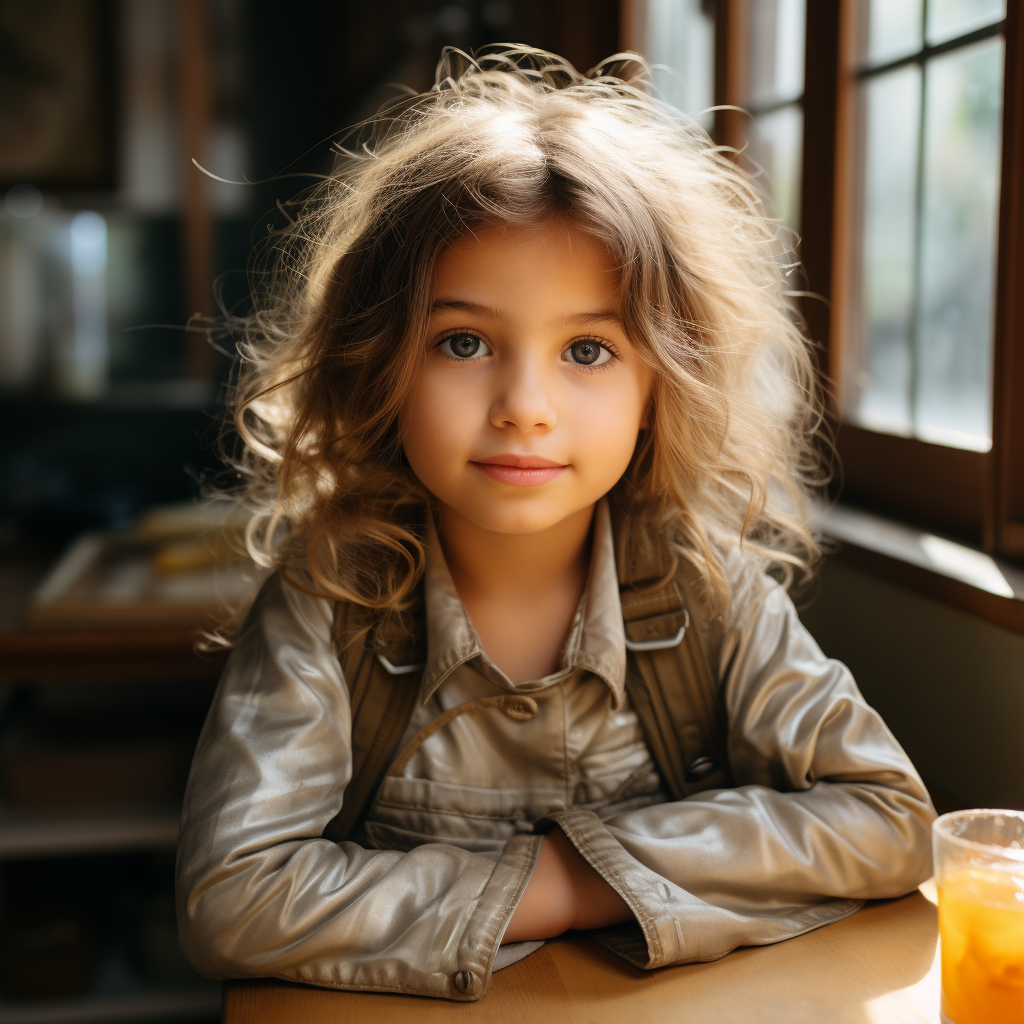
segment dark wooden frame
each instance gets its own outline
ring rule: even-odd
[[[1018,0],[1009,0],[1005,27],[1006,53],[1003,121],[1002,188],[1000,200],[994,366],[995,388],[993,406],[994,434],[990,460],[991,494],[990,511],[985,530],[985,546],[1008,557],[1024,558],[1024,302],[1020,293],[1024,272],[1024,13]]]
[[[214,312],[212,282],[214,220],[209,196],[209,180],[193,163],[193,159],[203,167],[207,162],[205,148],[212,118],[213,80],[210,19],[207,0],[178,0],[175,11],[177,42],[178,115],[181,135],[181,162],[183,189],[182,230],[182,251],[185,257],[184,271],[186,308],[190,317],[199,317],[198,323],[190,324],[186,354],[186,373],[191,378],[211,379],[214,369],[214,352],[207,339],[204,320]]]
[[[747,98],[749,86],[747,66],[748,23],[752,4],[758,0],[721,0],[716,4],[715,41],[715,105],[731,108],[717,111],[714,131],[716,141],[740,152],[746,152],[748,132],[752,119],[792,106],[801,110],[802,117],[807,97],[807,81],[800,95],[787,99],[758,104],[750,103]],[[803,183],[801,178],[800,187],[802,199]]]
[[[832,286],[833,236],[833,201],[836,153],[837,80],[835,64],[839,33],[839,9],[836,3],[808,3],[806,14],[805,83],[801,101],[804,119],[801,176],[801,248],[805,290],[813,295],[803,300],[803,312],[811,338],[815,341],[820,370],[826,378],[831,374],[828,352],[831,314],[829,298]],[[744,58],[748,5],[753,0],[719,0],[716,11],[715,104],[725,108],[716,115],[715,136],[719,143],[739,150],[743,145],[743,122],[747,115],[743,111],[727,108],[742,107],[746,88]]]
[[[716,112],[714,129],[715,141],[740,152],[744,144],[744,120],[748,117],[742,107],[746,90],[745,43],[749,0],[721,0],[716,4],[714,82],[716,107],[723,108]]]
[[[1002,187],[1000,196],[994,365],[993,451],[986,453],[968,451],[839,424],[836,443],[843,469],[843,496],[927,527],[953,533],[1004,556],[1024,555],[1024,525],[1012,520],[1024,520],[1024,452],[1013,434],[1024,435],[1024,421],[1014,424],[1011,417],[1021,415],[1012,395],[1023,395],[1020,364],[1024,359],[1024,332],[1012,281],[1021,268],[1022,130],[1021,73],[1021,17],[1019,6],[1010,2],[1005,26],[1006,60],[1004,99]],[[855,21],[861,0],[843,0],[835,6],[837,17],[833,37],[808,46],[808,54],[831,52],[836,85],[835,90],[831,286],[827,294],[833,306],[828,331],[824,338],[834,415],[839,419],[836,383],[840,378],[844,344],[843,333],[852,225],[851,198],[856,122],[854,110],[856,85]],[[821,126],[808,125],[808,132],[822,138]],[[805,265],[810,264],[814,254],[804,253]]]
[[[49,173],[42,171],[20,176],[0,178],[0,191],[27,182],[45,192],[75,196],[84,193],[110,190],[118,186],[118,150],[120,143],[117,105],[120,80],[117,56],[116,7],[112,0],[93,0],[87,6],[88,33],[80,42],[92,53],[94,103],[98,129],[100,157],[96,166],[89,173]]]

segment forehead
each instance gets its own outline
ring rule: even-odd
[[[434,297],[457,298],[491,304],[504,295],[513,300],[529,296],[535,301],[576,304],[588,300],[618,307],[619,298],[619,273],[603,242],[572,221],[552,218],[530,227],[502,223],[485,225],[454,242],[437,260],[434,278]]]

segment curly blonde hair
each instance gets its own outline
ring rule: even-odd
[[[820,404],[809,346],[786,288],[786,231],[768,217],[750,177],[691,119],[652,95],[649,65],[636,54],[619,54],[583,75],[555,54],[519,45],[490,48],[474,56],[446,49],[430,92],[403,98],[360,126],[338,147],[337,170],[303,199],[291,224],[273,240],[277,257],[256,313],[242,324],[241,363],[229,404],[242,447],[233,464],[243,475],[242,496],[254,514],[246,541],[257,562],[276,567],[301,588],[391,614],[407,606],[424,569],[424,528],[431,498],[404,461],[399,417],[420,368],[436,258],[455,241],[485,223],[535,224],[553,216],[567,217],[604,243],[620,271],[621,316],[626,334],[655,372],[650,420],[625,475],[612,492],[631,537],[663,534],[704,580],[712,604],[728,598],[720,549],[742,544],[780,569],[787,582],[811,569],[819,553],[806,524],[806,497],[820,482]]]

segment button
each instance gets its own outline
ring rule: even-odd
[[[538,708],[537,702],[533,698],[526,696],[510,696],[505,698],[502,704],[502,708],[505,714],[516,721],[526,721],[531,719],[537,714]]]
[[[474,980],[474,976],[471,972],[463,970],[456,973],[453,977],[453,983],[456,989],[463,993],[467,992],[473,984]]]
[[[715,759],[709,756],[702,756],[695,759],[690,765],[686,772],[687,781],[694,782],[698,782],[707,778],[719,770],[719,764]]]

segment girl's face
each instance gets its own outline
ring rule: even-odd
[[[427,328],[425,363],[403,420],[404,450],[415,475],[441,504],[485,529],[504,534],[536,534],[590,508],[621,478],[632,456],[640,429],[645,426],[652,372],[628,340],[619,321],[620,299],[616,271],[602,243],[567,220],[552,220],[535,227],[488,226],[454,244],[437,261],[433,304]]]

